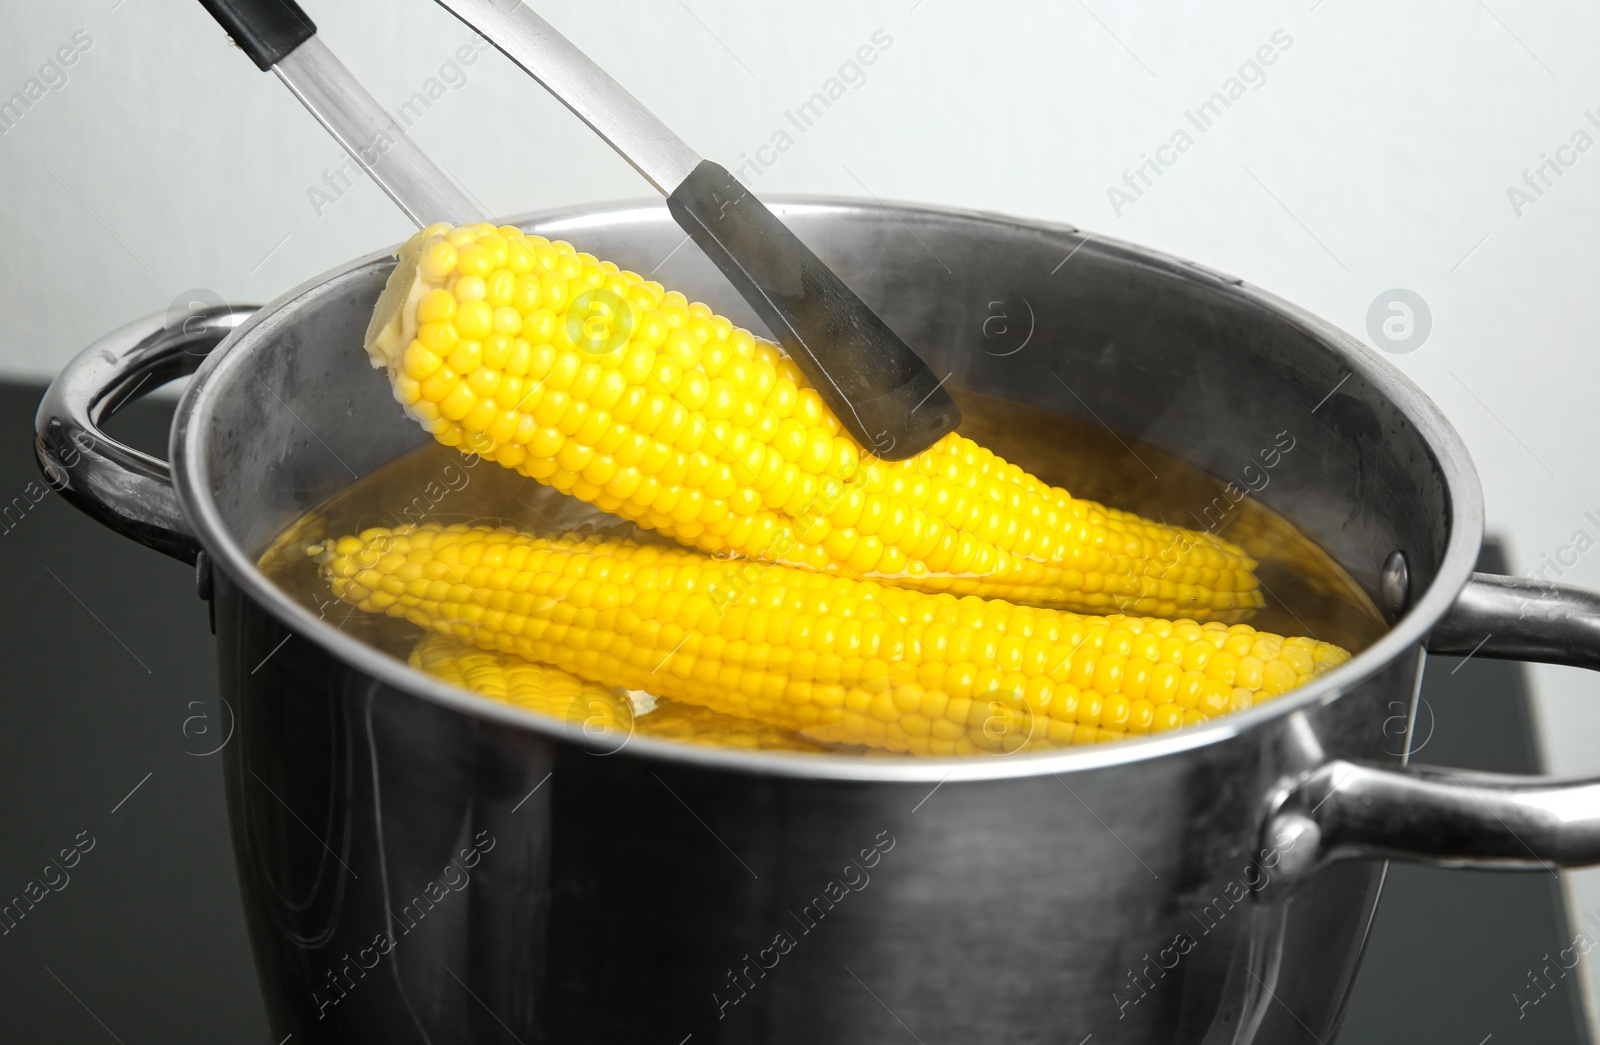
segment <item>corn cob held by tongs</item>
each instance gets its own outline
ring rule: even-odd
[[[969,594],[1082,611],[1237,621],[1262,604],[1251,558],[1221,538],[1152,522],[1069,496],[953,432],[911,460],[889,463],[863,451],[781,351],[682,295],[574,249],[509,227],[434,225],[405,244],[365,340],[373,366],[387,368],[398,401],[441,442],[485,457],[698,549],[933,592]]]

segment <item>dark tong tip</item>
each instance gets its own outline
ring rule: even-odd
[[[667,198],[669,210],[764,321],[848,431],[866,448],[885,460],[902,460],[920,453],[958,425],[962,416],[944,383],[898,335],[762,203],[721,166],[705,160]]]

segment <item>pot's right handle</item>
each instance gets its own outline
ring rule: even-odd
[[[1475,573],[1447,615],[1436,625],[1427,642],[1430,653],[1522,660],[1600,669],[1600,595],[1564,586],[1522,578]]]
[[[1474,773],[1424,766],[1393,769],[1336,760],[1320,764],[1281,792],[1266,823],[1262,846],[1282,853],[1285,870],[1294,877],[1334,860],[1348,858],[1402,859],[1448,866],[1503,869],[1545,869],[1600,864],[1600,779],[1565,781],[1513,775]],[[1600,669],[1600,594],[1532,580],[1476,573],[1427,641],[1430,652],[1564,664]]]
[[[180,511],[167,462],[121,443],[105,433],[101,425],[122,406],[169,381],[196,371],[207,355],[253,313],[259,306],[221,306],[148,317],[134,322],[96,341],[68,363],[46,392],[36,416],[36,455],[49,483],[80,510],[129,538],[193,565],[200,550]]]

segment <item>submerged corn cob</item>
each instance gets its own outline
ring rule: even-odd
[[[810,752],[827,751],[826,747],[808,740],[797,732],[756,719],[722,713],[694,704],[662,699],[651,712],[636,718],[636,733],[665,740],[758,750],[786,750]]]
[[[581,729],[589,737],[614,738],[628,735],[635,728],[631,702],[617,690],[586,681],[559,669],[463,644],[441,635],[430,635],[417,644],[409,658],[411,666],[461,688],[471,690],[490,699],[546,714]]]
[[[477,646],[545,662],[601,684],[645,691],[790,728],[821,741],[938,755],[1011,751],[1097,741],[1190,725],[1276,696],[1347,659],[1346,651],[1316,640],[1259,633],[1249,627],[1115,616],[1093,617],[978,598],[938,595],[780,566],[754,566],[682,549],[576,535],[547,540],[506,528],[428,525],[368,531],[331,542],[322,555],[322,572],[337,597],[371,612],[384,612]]]
[[[789,358],[704,306],[562,243],[524,235],[513,227],[434,225],[407,242],[376,311],[365,343],[374,366],[387,368],[396,398],[444,444],[464,448],[701,550],[892,582],[896,585],[1091,611],[1238,620],[1261,603],[1251,559],[1235,546],[1211,535],[1170,527],[1070,497],[953,432],[913,459],[889,463],[867,453],[848,435]]]
[[[649,713],[635,715],[630,701],[614,688],[588,682],[562,670],[531,662],[517,655],[481,649],[435,633],[424,638],[411,653],[410,665],[445,681],[494,700],[551,715],[583,730],[586,735],[614,741],[631,734],[681,742],[764,750],[824,751],[823,747],[785,729],[760,721],[716,712],[704,707],[659,699]]]

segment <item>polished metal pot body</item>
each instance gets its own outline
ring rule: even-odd
[[[1600,861],[1596,786],[1434,773],[1404,768],[1405,735],[1427,647],[1492,654],[1594,664],[1600,613],[1582,593],[1470,576],[1481,535],[1480,489],[1460,441],[1415,387],[1337,330],[1253,288],[1164,256],[1060,227],[922,207],[795,201],[776,208],[954,386],[1096,420],[1226,476],[1287,427],[1304,447],[1261,496],[1320,542],[1397,617],[1391,632],[1340,670],[1275,703],[1191,731],[1081,751],[966,761],[849,760],[674,747],[634,737],[618,749],[416,676],[285,598],[252,565],[273,536],[314,504],[425,440],[356,347],[391,262],[377,256],[332,273],[262,309],[219,309],[121,330],[78,358],[40,408],[41,457],[51,478],[79,505],[144,543],[197,563],[203,594],[215,600],[222,693],[238,721],[226,758],[231,821],[247,917],[275,1034],[309,1042],[876,1042],[910,1035],[924,1042],[1325,1042],[1354,975],[1387,856],[1500,867]],[[749,319],[660,207],[622,207],[534,217],[524,226],[649,273],[731,314]],[[168,466],[108,440],[98,425],[147,371],[175,372],[220,342],[180,404]],[[992,318],[1003,311],[1015,334],[997,346]]]

